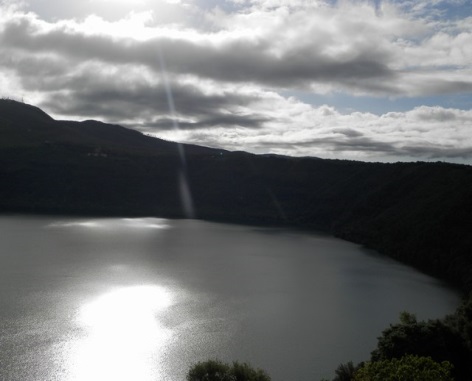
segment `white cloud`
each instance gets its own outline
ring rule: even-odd
[[[288,99],[269,93],[260,95],[260,99],[249,106],[257,110],[260,116],[266,120],[256,129],[239,128],[229,131],[225,128],[220,128],[172,131],[157,133],[160,137],[235,150],[245,149],[257,153],[269,152],[290,155],[338,158],[354,158],[364,160],[424,159],[462,161],[469,161],[472,157],[472,111],[422,106],[406,112],[387,113],[379,116],[369,113],[354,112],[349,114],[342,114],[330,106],[313,107],[292,99]]]
[[[328,157],[373,159],[392,158],[464,158],[472,161],[471,112],[449,107],[418,107],[406,112],[385,113],[381,115],[357,112],[346,114],[329,105],[310,105],[293,98],[280,95],[281,91],[304,90],[319,94],[386,97],[408,97],[472,93],[472,17],[440,20],[427,2],[383,2],[377,7],[362,1],[338,1],[336,6],[324,1],[292,0],[233,0],[236,11],[216,7],[210,14],[184,2],[162,0],[159,4],[165,12],[180,11],[178,19],[162,19],[156,8],[142,8],[115,19],[98,14],[54,20],[11,6],[2,6],[0,14],[0,85],[9,92],[25,95],[56,116],[67,118],[94,118],[131,125],[166,138],[233,149]],[[181,131],[172,131],[159,53],[164,57],[167,70],[166,75],[174,93],[177,117],[181,123]]]
[[[326,6],[287,7],[278,1],[254,5],[244,12],[231,14],[218,10],[212,21],[217,30],[213,31],[187,29],[177,25],[153,26],[153,11],[131,13],[125,18],[111,23],[97,16],[90,16],[81,21],[65,20],[54,23],[45,22],[30,14],[17,14],[4,20],[2,41],[7,49],[56,54],[76,59],[94,59],[109,64],[120,64],[124,62],[148,65],[158,70],[157,65],[150,52],[161,48],[165,54],[168,68],[176,74],[191,74],[219,81],[254,83],[275,88],[309,88],[319,92],[340,91],[356,94],[407,96],[427,95],[470,91],[472,87],[470,72],[472,68],[472,33],[460,29],[455,35],[444,31],[434,32],[429,22],[414,20],[389,3],[383,4],[381,15],[367,3],[342,2],[338,7]]]

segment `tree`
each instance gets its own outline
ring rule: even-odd
[[[348,363],[344,364],[340,364],[335,371],[336,377],[332,380],[335,381],[349,381],[353,380],[354,376],[355,373],[358,368],[359,367],[354,366],[353,362],[349,361]]]
[[[232,365],[216,360],[207,360],[209,361],[199,362],[191,367],[187,375],[187,381],[271,381],[270,376],[263,370],[254,368],[250,365],[246,363],[233,362]]]
[[[400,313],[400,322],[404,325],[412,325],[417,324],[417,320],[416,315],[410,313],[406,311],[404,311]]]
[[[464,341],[459,333],[441,320],[417,321],[413,314],[401,313],[401,323],[393,325],[383,331],[381,337],[379,337],[377,347],[371,354],[371,360],[374,362],[385,360],[398,359],[407,354],[411,354],[424,357],[431,357],[433,361],[441,362],[446,361],[450,362],[454,368],[454,377],[458,380],[470,380],[470,372],[469,368],[470,356]]]
[[[434,361],[429,357],[421,357],[413,355],[407,355],[397,359],[385,360],[373,362],[367,362],[357,370],[354,376],[354,381],[444,381],[455,381],[451,375],[452,365],[446,361],[439,363]]]
[[[445,318],[445,323],[449,326],[455,331],[460,334],[470,354],[470,358],[472,358],[472,292],[467,300],[466,298],[454,314],[450,315]]]

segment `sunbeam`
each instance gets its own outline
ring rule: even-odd
[[[177,143],[178,151],[181,167],[178,176],[180,197],[183,210],[185,217],[192,219],[195,218],[195,212],[190,188],[188,179],[187,166],[185,152],[183,145],[181,143]],[[162,78],[166,94],[170,114],[170,118],[172,121],[174,131],[178,131],[179,127],[177,119],[174,99],[167,72],[166,64],[159,45],[157,49]]]

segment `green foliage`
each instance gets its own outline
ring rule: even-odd
[[[350,362],[344,364],[340,364],[335,371],[336,377],[332,380],[335,381],[349,381],[353,380],[354,375],[357,369],[354,365],[352,361],[348,361]]]
[[[371,360],[375,362],[400,358],[407,354],[413,354],[419,356],[431,357],[436,362],[449,361],[454,367],[454,377],[458,380],[469,380],[472,372],[470,365],[471,352],[467,347],[466,343],[460,332],[452,326],[444,321],[438,320],[433,320],[417,322],[415,316],[407,313],[402,313],[400,324],[392,325],[382,332],[382,336],[378,340],[377,348],[372,353]]]
[[[417,324],[417,320],[415,315],[410,313],[406,311],[404,311],[400,313],[400,322],[405,325],[413,324]]]
[[[260,369],[256,369],[252,368],[249,364],[243,363],[233,362],[232,372],[235,381],[270,381],[269,375],[264,371]]]
[[[445,323],[461,335],[464,343],[470,353],[472,359],[472,293],[469,298],[464,301],[459,307],[455,313],[449,316],[445,319]]]
[[[434,361],[428,357],[421,357],[413,355],[406,355],[399,359],[384,360],[375,362],[370,362],[366,363],[355,373],[354,380],[357,381],[454,381],[453,377],[451,376],[452,366],[449,362],[445,361],[440,363]]]
[[[271,379],[269,375],[264,371],[260,369],[256,369],[246,363],[233,362],[232,365],[216,360],[207,360],[209,361],[199,362],[191,367],[187,375],[187,381],[270,381]]]
[[[222,362],[218,360],[209,360],[204,362],[200,362],[194,365],[189,371],[187,375],[187,381],[230,381],[231,379],[229,373],[230,369],[229,365]]]

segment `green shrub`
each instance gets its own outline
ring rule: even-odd
[[[402,313],[400,319],[400,323],[393,325],[383,331],[381,337],[378,338],[377,348],[371,353],[371,360],[375,362],[385,360],[389,360],[394,358],[398,359],[405,355],[410,354],[422,357],[429,357],[434,361],[439,363],[446,361],[452,364],[454,368],[453,375],[455,379],[463,381],[470,380],[470,376],[472,371],[470,364],[470,352],[467,347],[465,341],[460,332],[449,324],[441,320],[417,321],[414,315],[406,313]]]
[[[353,362],[349,360],[349,362],[344,364],[340,364],[335,371],[335,375],[336,375],[333,381],[350,381],[354,379],[354,375],[358,367],[354,366]]]
[[[398,359],[385,360],[366,363],[357,370],[354,376],[354,381],[451,381],[455,380],[451,377],[452,365],[446,361],[439,363],[434,361],[429,357],[421,357],[413,355],[406,355]]]
[[[187,381],[271,381],[270,376],[264,371],[260,369],[256,369],[246,363],[233,362],[232,365],[216,360],[207,360],[209,361],[199,362],[191,367],[187,375]]]

